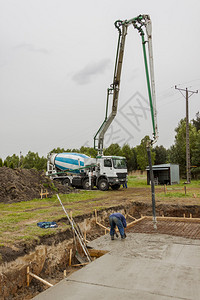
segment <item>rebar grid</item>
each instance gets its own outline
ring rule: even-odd
[[[157,230],[154,229],[152,225],[153,220],[147,219],[143,219],[142,221],[137,223],[134,227],[130,228],[126,231],[136,233],[161,234],[165,234],[187,238],[194,239],[200,239],[200,223],[190,222],[181,222],[177,220],[159,220],[157,223]]]

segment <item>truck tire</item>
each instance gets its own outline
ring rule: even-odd
[[[88,190],[90,189],[89,183],[89,179],[85,179],[83,182],[83,189]],[[93,186],[93,182],[91,182],[91,189],[93,189],[94,185]]]
[[[105,179],[100,179],[98,183],[98,189],[102,191],[107,191],[109,187],[108,181]]]
[[[119,184],[115,184],[111,186],[112,190],[118,190],[119,189],[121,185]]]
[[[69,178],[66,178],[62,180],[62,184],[66,186],[70,187],[71,185]]]

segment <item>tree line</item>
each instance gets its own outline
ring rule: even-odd
[[[161,145],[153,147],[151,151],[152,159],[152,164],[159,164],[172,163],[179,164],[181,177],[185,177],[186,171],[186,120],[182,118],[175,129],[175,140],[173,145],[168,149]],[[121,147],[117,144],[111,144],[108,148],[104,149],[104,155],[108,156],[111,155],[122,156],[126,157],[127,163],[128,171],[138,170],[145,170],[148,164],[148,160],[146,148],[146,144],[149,137],[145,136],[141,141],[140,145],[131,148],[127,143]],[[4,166],[12,168],[25,168],[29,169],[34,168],[38,170],[46,170],[47,158],[43,156],[41,157],[36,153],[29,151],[26,156],[19,156],[15,154],[11,156],[7,156],[5,160],[0,159],[0,167]],[[189,125],[190,148],[191,166],[191,173],[194,178],[200,178],[200,115],[198,111],[195,119],[192,120]],[[85,154],[92,157],[96,157],[97,152],[94,148],[82,146],[80,149],[73,149],[55,148],[50,151],[50,153],[75,152]]]

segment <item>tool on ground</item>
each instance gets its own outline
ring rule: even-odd
[[[73,232],[76,237],[77,237],[80,244],[89,262],[93,261],[92,260],[88,251],[86,244],[85,244],[83,235],[79,227],[75,222],[72,217],[70,218],[60,198],[58,194],[57,193],[57,197],[67,217],[72,227]]]

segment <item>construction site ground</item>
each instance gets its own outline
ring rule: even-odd
[[[76,300],[89,299],[140,299],[147,300],[154,299],[158,300],[179,299],[191,299],[198,300],[200,297],[200,240],[182,238],[178,236],[159,234],[165,229],[165,233],[170,229],[167,221],[158,221],[158,230],[153,229],[152,221],[145,222],[145,219],[127,232],[127,237],[124,241],[116,237],[114,241],[111,241],[109,234],[99,238],[89,244],[90,247],[101,250],[107,250],[108,253],[73,274],[34,298],[36,300],[72,299]],[[185,224],[173,224],[174,228],[173,233],[179,235],[179,227],[176,233],[176,225],[180,226]],[[142,232],[145,230],[151,233],[135,233],[140,231]],[[198,230],[200,234],[200,224],[198,224]],[[184,226],[182,228],[184,232]]]
[[[53,239],[59,242],[60,236],[64,232],[71,226],[66,221],[66,217],[55,195],[53,199],[46,198],[36,200],[17,203],[10,203],[2,208],[0,203],[1,216],[0,241],[0,246],[1,262],[10,261],[25,253],[37,245],[45,242],[46,239],[51,240],[51,234]],[[100,211],[111,209],[118,210],[123,207],[131,207],[133,203],[135,207],[131,209],[133,216],[139,218],[140,214],[147,215],[152,215],[151,198],[151,191],[150,187],[145,186],[143,187],[129,187],[126,189],[121,188],[117,191],[110,190],[106,192],[94,191],[76,191],[74,197],[74,189],[72,194],[60,196],[68,212],[72,211],[73,217],[76,217],[78,221],[85,218],[94,213],[95,208]],[[195,217],[200,217],[200,187],[187,187],[187,194],[184,195],[183,187],[180,196],[178,187],[178,198],[174,192],[177,192],[176,187],[169,187],[165,195],[163,186],[156,186],[156,205],[157,209],[156,213],[159,215],[182,217],[185,212],[187,218],[191,214]],[[37,223],[43,221],[56,221],[59,228],[43,230],[37,227]],[[85,196],[79,201],[81,194]],[[96,236],[95,233],[92,238],[98,237],[98,232]]]
[[[48,288],[43,284],[32,277],[29,288],[26,284],[26,268],[29,264],[35,273],[53,284],[70,281],[62,281],[64,268],[68,276],[73,279],[74,273],[81,274],[86,270],[85,276],[89,276],[86,281],[90,279],[89,274],[94,265],[98,265],[97,273],[104,278],[108,277],[117,278],[121,276],[120,267],[126,282],[132,286],[136,276],[140,278],[144,273],[144,282],[148,281],[144,272],[138,275],[138,267],[141,259],[141,271],[145,264],[143,258],[150,259],[152,270],[159,270],[157,263],[166,265],[175,258],[167,255],[174,254],[174,250],[184,254],[184,260],[192,253],[192,262],[188,261],[187,266],[180,262],[182,270],[186,267],[192,279],[194,274],[198,281],[200,276],[192,273],[191,269],[199,270],[198,262],[194,261],[196,256],[199,260],[199,225],[194,223],[188,223],[173,221],[158,222],[157,233],[153,229],[151,220],[145,220],[133,227],[124,242],[117,238],[112,245],[108,234],[104,236],[105,231],[95,223],[94,211],[97,210],[99,221],[108,228],[108,217],[111,212],[118,211],[126,213],[138,219],[143,215],[152,216],[152,211],[150,186],[146,186],[146,176],[134,176],[130,177],[127,189],[122,187],[117,191],[102,192],[97,190],[89,191],[67,190],[67,195],[60,186],[52,186],[48,180],[40,177],[32,170],[28,173],[19,170],[12,170],[12,178],[8,170],[4,168],[4,172],[9,180],[8,189],[2,176],[3,188],[0,199],[1,220],[0,239],[0,275],[3,274],[0,281],[0,289],[3,285],[3,297],[0,293],[0,299],[30,299]],[[197,181],[194,185],[187,185],[185,189],[183,184],[175,186],[156,186],[156,216],[177,217],[200,218],[200,185]],[[48,187],[50,195],[60,192],[60,196],[67,211],[71,212],[75,221],[87,227],[87,241],[100,241],[100,245],[94,246],[101,250],[112,250],[109,254],[97,259],[88,266],[76,272],[77,268],[68,266],[69,251],[72,247],[73,235],[65,214],[55,195],[49,198],[40,199],[40,191],[43,186]],[[95,276],[92,285],[92,290],[96,286],[99,291],[105,285],[105,293],[115,288],[121,296],[127,289],[127,295],[133,293],[132,288],[117,283],[118,287],[111,283],[107,284]],[[115,265],[111,276],[113,259],[117,261],[119,257],[112,257],[112,253],[117,254],[119,248],[119,254],[129,265],[129,260],[132,253],[134,261],[130,262],[134,267],[127,272],[123,269],[124,261]],[[59,227],[52,229],[42,229],[36,226],[39,221],[56,221]],[[35,185],[31,186],[28,174],[38,177]],[[187,294],[183,297],[175,293],[176,299],[197,299],[196,296],[188,298]],[[176,268],[172,266],[176,262],[172,262],[170,271],[177,278],[182,276],[178,273],[173,273]],[[26,184],[34,195],[31,199],[27,197]],[[20,180],[16,176],[23,175],[23,188],[18,185]],[[30,263],[29,258],[38,256],[41,260]],[[169,299],[169,295],[163,293],[161,298],[154,299]],[[160,280],[162,286],[165,279],[158,276],[155,280]],[[145,287],[145,294],[151,295],[152,291]],[[127,280],[128,274],[132,276],[131,283]],[[133,252],[137,247],[141,246],[139,252]],[[88,283],[78,283],[81,285],[89,287]],[[104,259],[110,270],[106,266],[104,272]],[[132,222],[131,217],[127,217],[127,222]],[[73,256],[72,263],[78,263]],[[102,299],[106,299],[102,289]],[[191,280],[190,286],[196,283]],[[153,299],[153,293],[151,298],[140,298],[143,299]],[[23,192],[23,197],[20,192],[21,187]],[[110,265],[107,259],[111,258]]]

